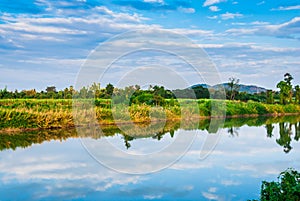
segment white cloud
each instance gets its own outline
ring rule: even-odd
[[[269,22],[259,21],[255,21],[250,23],[252,24],[250,25],[265,25],[269,24]]]
[[[65,39],[61,39],[56,37],[49,36],[45,36],[34,34],[20,34],[20,36],[22,39],[29,40],[35,40],[50,41],[61,42],[65,41]]]
[[[212,193],[216,193],[217,192],[217,188],[215,187],[210,187],[208,190],[208,192]]]
[[[203,5],[204,7],[209,6],[223,2],[227,1],[225,0],[206,0]]]
[[[216,6],[210,6],[209,9],[214,12],[220,11],[220,9]]]
[[[224,44],[200,44],[198,45],[202,48],[220,48],[224,47]]]
[[[2,24],[0,25],[0,29],[8,30],[13,31],[22,31],[30,33],[38,33],[57,34],[69,34],[73,35],[82,34],[87,34],[87,31],[80,30],[76,29],[71,29],[59,27],[51,26],[39,26],[26,23],[22,22],[17,22],[13,24]]]
[[[216,201],[220,200],[219,196],[215,194],[207,192],[202,192],[202,196],[209,200],[216,200]]]
[[[208,19],[217,19],[219,17],[216,15],[214,16],[207,16]]]
[[[39,58],[46,58],[46,54],[53,54],[48,58],[52,58],[55,53],[57,58],[64,55],[63,50],[69,52],[78,57],[79,56],[83,57],[82,52],[86,53],[101,41],[122,32],[125,32],[132,29],[140,29],[147,30],[151,28],[162,28],[163,25],[151,24],[149,19],[140,14],[125,11],[117,12],[109,7],[101,6],[86,10],[81,16],[81,10],[79,15],[74,15],[67,17],[63,17],[65,9],[57,16],[54,8],[52,12],[55,17],[48,17],[52,15],[39,15],[15,14],[3,14],[0,18],[4,23],[0,24],[1,44],[22,48],[24,49],[20,54],[26,53],[28,56],[32,51],[39,52]],[[193,29],[186,28],[180,29],[169,29],[169,30],[192,38],[203,42],[200,37],[212,39],[216,39],[213,43],[225,43],[233,39],[238,39],[234,36],[244,36],[248,35],[299,38],[299,18],[295,18],[285,23],[272,25],[267,22],[259,21],[249,22],[245,24],[239,22],[239,25],[248,25],[248,27],[234,27],[244,29],[228,29],[226,32],[218,33],[209,30]],[[21,65],[26,64],[25,68],[29,68],[29,65],[37,65],[38,61],[44,68],[49,68],[49,72],[59,64],[56,60],[39,59],[35,59],[34,53],[32,58],[25,58],[18,56],[20,62],[15,65]],[[281,52],[285,54],[288,50],[271,46],[265,47],[245,46],[238,49],[248,50],[255,53],[260,51],[266,54],[276,54]],[[242,14],[223,11],[223,15],[208,16],[209,19],[235,19],[242,16]],[[220,10],[218,4],[225,0],[205,0],[203,5],[213,11]],[[218,51],[218,49],[229,48],[227,44],[203,44],[202,47],[208,48],[212,51]],[[50,8],[55,7],[54,3],[48,0],[38,0],[36,3]],[[240,66],[248,64],[259,65],[272,60],[265,54],[266,60],[255,63],[250,63],[243,62]],[[194,13],[196,9],[179,7],[178,10],[188,13]],[[298,9],[299,5],[278,8],[281,10],[291,10]],[[164,0],[144,0],[145,2],[154,3],[164,3]],[[252,56],[248,52],[244,51],[240,54],[246,55],[245,60]],[[49,74],[43,76],[41,73],[37,75],[43,79]],[[55,79],[54,72],[50,77]],[[14,81],[10,80],[9,86]],[[226,37],[226,41],[220,41]],[[14,82],[22,82],[15,79]],[[33,71],[28,69],[29,74]],[[234,65],[234,61],[229,64]],[[76,70],[78,65],[73,68]],[[73,51],[74,47],[78,49]],[[230,22],[226,25],[230,26]],[[73,50],[70,51],[69,46]],[[43,66],[44,63],[47,67]],[[26,79],[21,77],[20,79]]]
[[[186,13],[195,13],[195,9],[193,8],[186,8],[180,7],[177,9],[181,12]]]
[[[265,1],[262,1],[256,4],[259,5],[257,6],[265,4]]]
[[[157,199],[161,199],[162,197],[162,195],[144,195],[144,197],[143,195],[144,199],[149,200]]]
[[[237,186],[241,184],[242,183],[238,181],[228,180],[221,180],[221,184],[225,186]]]
[[[300,33],[300,17],[296,17],[291,20],[287,22],[281,24],[275,25],[269,25],[265,27],[266,31],[271,32],[269,33],[273,34],[271,33],[284,36],[285,35],[297,34]]]
[[[50,46],[54,47],[51,42],[59,43],[64,42],[64,44],[72,43],[72,47],[75,41],[79,45],[86,41],[98,43],[99,39],[108,38],[115,34],[134,29],[141,29],[158,28],[158,25],[149,25],[140,22],[147,20],[149,20],[137,14],[131,14],[114,12],[104,6],[91,9],[89,13],[84,17],[55,17],[33,16],[24,14],[14,15],[7,14],[0,16],[1,21],[4,21],[0,25],[0,32],[6,41],[13,41],[14,47],[27,47],[27,46],[31,40],[31,43],[27,50],[28,52],[33,48],[40,48]],[[41,41],[46,42],[42,46],[37,43]],[[86,48],[86,45],[82,45],[81,48]]]
[[[178,170],[195,169],[205,169],[212,168],[213,166],[213,164],[209,163],[194,163],[186,162],[188,163],[182,162],[181,161],[176,163],[171,166],[170,165],[170,169]]]
[[[270,47],[264,46],[254,45],[249,46],[254,50],[263,51],[270,51],[279,53],[290,52],[300,52],[300,48],[294,48],[290,47],[292,48],[278,47]]]
[[[157,3],[164,4],[164,0],[144,0],[144,2],[151,3]]]
[[[244,15],[237,13],[233,13],[225,12],[227,13],[223,14],[220,15],[223,20],[233,19],[237,17],[241,17]]]
[[[248,25],[246,23],[240,22],[234,22],[230,24],[235,25],[241,26]]]
[[[39,59],[29,60],[17,60],[17,61],[22,63],[39,64],[54,64],[54,63],[60,66],[68,67],[75,66],[79,66],[83,64],[85,60],[86,59],[63,59],[45,58],[37,58]]]
[[[249,24],[252,25],[260,25],[258,26],[260,27],[256,26],[249,28],[244,28],[238,29],[240,28],[229,29],[225,31],[225,33],[235,35],[252,35],[256,34],[257,35],[270,36],[284,38],[296,39],[300,39],[299,35],[300,31],[300,17],[296,17],[291,20],[287,22],[280,24],[269,24],[268,22],[264,22],[256,21]],[[224,17],[227,18],[231,16],[229,15]]]
[[[254,35],[252,34],[267,36],[271,36],[283,38],[300,39],[299,35],[300,31],[300,17],[296,17],[291,20],[287,22],[280,24],[275,24],[277,25],[271,24],[266,23],[268,22],[260,22],[258,21],[250,23],[253,25],[260,25],[259,27],[255,26],[250,28],[245,28],[237,29],[239,28],[229,29],[224,32],[229,34],[236,35]],[[229,17],[229,16],[230,15],[226,16]]]
[[[290,10],[300,10],[300,5],[296,5],[294,6],[286,6],[288,7],[281,6],[278,8],[270,9],[273,10],[285,11]]]
[[[110,16],[116,20],[121,21],[142,22],[140,21],[148,20],[148,18],[143,17],[135,13],[131,15],[131,14],[124,13],[120,13],[114,12],[106,7],[104,6],[98,6],[93,9],[103,14]]]
[[[100,166],[95,166],[95,164],[91,163],[86,154],[79,149],[74,149],[74,151],[82,157],[79,161],[66,153],[62,154],[60,146],[56,146],[50,143],[46,143],[42,146],[33,146],[34,151],[28,150],[19,150],[6,156],[1,158],[0,168],[1,170],[1,181],[5,183],[16,182],[29,182],[33,180],[37,181],[52,180],[51,187],[49,190],[39,194],[39,198],[43,198],[49,196],[53,193],[61,192],[63,190],[72,189],[74,194],[77,188],[88,183],[87,187],[94,191],[104,191],[115,186],[125,186],[129,184],[136,184],[141,181],[146,179],[139,176],[128,176],[116,173]],[[47,146],[53,146],[51,152],[45,152]],[[84,195],[86,192],[77,192]],[[13,155],[16,160],[11,160]],[[6,163],[2,163],[5,159]],[[80,145],[79,140],[77,145]],[[72,183],[76,184],[74,187]]]
[[[212,58],[218,68],[222,72],[221,75],[226,80],[233,75],[240,78],[246,83],[253,83],[269,88],[273,88],[277,85],[272,78],[280,79],[280,75],[285,73],[282,71],[290,71],[294,74],[299,74],[299,71],[295,71],[295,66],[299,66],[299,60],[300,48],[292,47],[277,47],[273,44],[269,44],[241,43],[234,43],[212,44],[200,44],[199,46],[205,49]],[[294,82],[296,83],[300,81],[299,80]],[[253,82],[254,78],[256,82]]]
[[[232,29],[229,29],[224,32],[230,34],[231,34],[235,36],[236,35],[246,35],[253,34],[259,29],[254,28],[250,29],[246,29],[245,27],[245,29],[241,28],[236,28]]]
[[[194,29],[182,29],[178,28],[176,29],[169,29],[170,31],[174,31],[175,33],[184,35],[193,36],[191,35],[196,36],[205,36],[207,37],[212,35],[213,33],[213,32],[208,30]]]
[[[193,185],[186,185],[188,186],[184,186],[181,188],[185,191],[191,191],[195,188],[194,187]]]

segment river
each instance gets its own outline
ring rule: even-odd
[[[276,180],[279,173],[290,167],[300,170],[300,116],[289,116],[287,117],[271,117],[227,119],[215,128],[209,128],[212,123],[209,119],[198,122],[171,122],[149,126],[139,126],[132,128],[123,125],[119,128],[111,126],[106,126],[94,131],[92,136],[82,128],[65,130],[50,130],[0,134],[0,200],[96,200],[191,200],[236,200],[259,199],[261,182],[265,180],[269,181]]]

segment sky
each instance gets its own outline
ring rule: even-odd
[[[283,75],[288,72],[294,77],[293,84],[300,84],[300,2],[296,0],[191,0],[184,1],[178,0],[115,0],[111,1],[89,0],[71,0],[67,1],[59,0],[17,0],[12,3],[8,0],[0,0],[0,89],[6,86],[10,90],[34,89],[43,90],[48,86],[54,85],[60,90],[75,84],[79,73],[87,58],[99,45],[116,36],[134,30],[167,30],[186,37],[205,51],[216,67],[222,82],[227,82],[230,77],[240,78],[240,83],[247,84],[253,84],[268,88],[275,89],[278,82],[283,79]],[[189,75],[189,69],[182,67],[181,71],[188,80],[191,76],[191,83],[200,83],[204,80],[192,79],[193,75]],[[119,81],[111,74],[109,82],[115,85]],[[125,67],[119,66],[119,73],[124,74],[128,73]],[[100,86],[104,87],[108,83],[103,82]],[[159,65],[165,65],[166,61]]]

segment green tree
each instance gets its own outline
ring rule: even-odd
[[[55,98],[56,88],[55,86],[48,86],[46,89],[47,94],[47,98]]]
[[[269,104],[273,104],[274,102],[274,94],[272,93],[275,93],[271,90],[267,90],[266,95],[266,102]]]
[[[287,73],[284,75],[284,80],[287,84],[288,88],[288,97],[289,103],[292,103],[293,89],[293,87],[291,81],[293,80],[293,76],[292,78],[291,74]]]
[[[105,89],[106,95],[107,98],[111,98],[112,95],[114,91],[114,86],[110,83],[108,84],[107,85]]]
[[[54,86],[48,86],[46,89],[47,94],[48,93],[52,92],[56,92],[56,87]]]
[[[100,98],[101,96],[101,92],[100,83],[96,83],[94,82],[89,89],[95,98]]]
[[[300,173],[293,169],[287,169],[287,170],[281,173],[280,174],[278,178],[278,182],[273,182],[262,181],[260,201],[299,201],[300,199]]]
[[[229,82],[226,84],[228,85],[227,98],[231,100],[234,100],[236,95],[239,93],[239,82],[240,80],[236,78],[232,77],[230,79],[229,77]]]
[[[299,85],[296,85],[295,88],[295,102],[296,104],[300,104],[300,89]]]
[[[37,94],[37,93],[35,89],[30,89],[32,90],[23,90],[23,91],[25,94],[25,98],[35,98]]]
[[[88,98],[88,88],[84,87],[82,87],[79,91],[79,97],[82,98]]]
[[[1,90],[0,91],[0,99],[11,98],[11,93],[8,91],[6,85],[5,88]]]
[[[279,82],[276,87],[280,89],[280,103],[283,104],[291,103],[292,102],[293,90],[292,90],[293,88],[291,82],[293,79],[293,77],[288,73],[287,72],[284,76],[284,80]]]
[[[280,96],[280,103],[283,104],[287,104],[288,90],[288,86],[286,82],[282,81],[280,81],[277,85],[276,87],[280,89],[279,98]]]
[[[194,90],[195,95],[197,99],[207,98],[211,97],[210,96],[208,89],[203,87],[204,86],[196,86],[191,88]]]

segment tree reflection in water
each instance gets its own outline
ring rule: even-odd
[[[45,141],[58,140],[62,141],[71,138],[90,138],[97,139],[108,136],[114,136],[118,134],[122,135],[126,147],[128,150],[131,146],[130,142],[140,138],[150,138],[158,140],[163,139],[166,134],[174,138],[178,129],[185,130],[203,130],[212,135],[220,129],[226,129],[230,136],[237,137],[239,136],[239,128],[246,125],[250,127],[260,127],[264,126],[266,130],[266,134],[268,138],[273,138],[275,125],[278,124],[279,130],[279,135],[275,142],[279,145],[282,146],[285,153],[288,153],[292,150],[291,141],[299,141],[300,137],[300,116],[283,116],[281,117],[269,117],[247,118],[227,118],[222,126],[216,127],[213,131],[209,130],[210,124],[210,119],[193,120],[185,121],[170,121],[163,125],[160,123],[154,124],[148,128],[144,125],[137,125],[133,128],[129,125],[127,129],[123,124],[122,129],[121,129],[114,125],[104,126],[93,128],[84,127],[76,129],[83,129],[78,133],[92,133],[93,135],[86,136],[78,135],[75,128],[69,129],[45,130],[41,130],[21,132],[8,132],[0,131],[0,150],[10,149],[14,150],[19,147],[24,148],[31,146],[33,144],[40,144]],[[90,132],[92,128],[94,132]],[[130,130],[130,137],[128,134]]]

